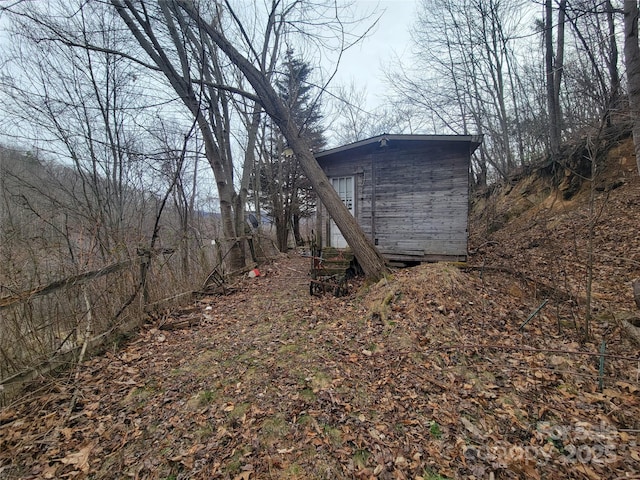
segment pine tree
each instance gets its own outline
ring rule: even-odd
[[[320,110],[320,105],[313,94],[313,86],[310,82],[312,71],[310,65],[299,57],[295,57],[293,49],[287,49],[284,65],[284,76],[277,83],[277,91],[291,112],[293,121],[300,127],[300,136],[305,138],[311,146],[313,151],[319,151],[326,143],[323,132],[322,117]]]
[[[288,249],[288,238],[292,228],[296,242],[299,246],[303,241],[300,231],[300,219],[311,215],[315,207],[315,198],[309,181],[305,178],[296,156],[289,153],[282,135],[276,127],[269,125],[270,135],[263,156],[264,162],[259,172],[262,203],[269,214],[274,220],[278,247],[282,252]],[[283,73],[276,86],[279,95],[289,109],[292,122],[299,126],[299,137],[305,138],[314,151],[320,150],[325,144],[320,107],[313,94],[313,87],[310,82],[312,70],[309,64],[295,55],[293,49],[288,49],[282,67]]]

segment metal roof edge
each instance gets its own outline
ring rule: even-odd
[[[348,144],[330,149],[318,152],[315,155],[316,158],[330,155],[357,148],[381,141],[385,139],[388,141],[436,141],[459,142],[469,142],[472,146],[471,153],[473,153],[479,146],[482,143],[483,135],[425,135],[403,134],[383,134]]]

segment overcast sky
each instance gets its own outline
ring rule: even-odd
[[[387,92],[384,80],[383,68],[390,63],[395,56],[408,59],[411,49],[409,29],[414,22],[418,0],[356,0],[356,4],[360,5],[364,10],[370,11],[375,8],[377,12],[383,13],[373,33],[361,43],[346,52],[338,71],[335,82],[341,84],[349,84],[352,78],[356,86],[367,88],[367,109],[371,109],[384,102],[384,98]]]
[[[380,16],[378,23],[366,38],[357,45],[346,51],[340,64],[338,72],[332,83],[334,88],[340,85],[347,86],[352,82],[360,89],[366,89],[367,95],[366,105],[360,105],[365,111],[372,111],[376,107],[385,103],[385,99],[389,92],[384,80],[383,68],[391,64],[396,56],[408,60],[410,56],[411,46],[409,30],[413,25],[419,0],[354,0],[355,5],[362,15],[374,13],[371,20]],[[6,40],[6,18],[0,14],[0,43],[4,44]]]

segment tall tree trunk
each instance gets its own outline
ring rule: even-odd
[[[630,110],[630,113],[633,124],[632,128],[638,172],[640,173],[640,50],[638,34],[638,17],[639,13],[637,0],[624,0],[624,17],[625,37],[624,48]]]
[[[233,186],[226,182],[222,182],[218,179],[222,176],[218,172],[222,171],[219,149],[217,148],[209,129],[207,121],[200,115],[196,113],[201,132],[203,136],[206,157],[216,176],[220,207],[223,239],[221,240],[223,245],[223,257],[226,261],[231,271],[236,271],[242,269],[245,265],[244,253],[239,238],[244,232],[237,232],[235,227],[234,202],[236,195]]]
[[[562,118],[562,111],[560,103],[560,93],[562,81],[562,77],[564,68],[564,55],[566,11],[567,0],[561,0],[559,3],[557,33],[557,37],[556,52],[553,71],[554,75],[553,79],[554,85],[554,101],[556,105],[554,125],[557,130],[557,134],[559,141],[561,136],[563,119]]]
[[[299,136],[300,129],[291,118],[290,113],[269,81],[267,77],[236,49],[223,34],[212,25],[201,18],[191,2],[187,0],[177,0],[180,6],[227,56],[231,62],[237,66],[251,85],[262,103],[263,108],[278,126],[299,161],[306,176],[353,251],[366,276],[375,280],[381,278],[387,271],[384,260],[346,207],[318,164],[307,142]]]
[[[300,246],[304,245],[304,240],[301,234],[300,229],[300,214],[295,212],[292,216],[293,230],[294,237],[296,245],[296,246],[300,247]]]
[[[287,249],[287,242],[288,232],[286,228],[287,224],[286,220],[280,212],[275,216],[274,221],[276,229],[276,242],[278,250],[283,253],[286,253]]]
[[[560,90],[563,66],[564,48],[564,29],[566,13],[566,0],[561,0],[559,7],[557,33],[557,42],[555,56],[553,45],[553,15],[552,0],[545,0],[545,57],[546,79],[548,112],[549,120],[549,139],[551,155],[555,158],[559,152],[562,123],[562,117],[560,105]]]
[[[614,15],[614,9],[610,0],[606,1],[607,20],[609,32],[609,57],[607,60],[607,64],[609,72],[609,91],[608,108],[606,114],[607,125],[611,125],[611,114],[619,108],[620,104],[620,79],[618,69],[618,47],[616,37],[616,33]]]

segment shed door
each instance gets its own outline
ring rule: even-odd
[[[332,185],[339,195],[341,199],[352,215],[354,214],[354,176],[348,176],[346,177],[335,177],[330,179]],[[330,225],[330,246],[337,248],[346,248],[348,245],[334,221],[331,218]]]

